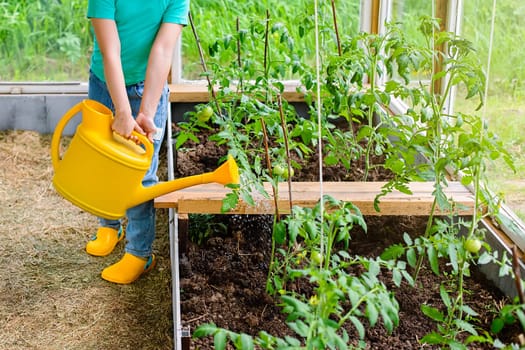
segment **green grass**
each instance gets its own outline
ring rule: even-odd
[[[32,81],[78,80],[87,78],[89,50],[92,41],[86,14],[87,0],[47,0],[25,1],[0,0],[0,43],[0,81],[17,81],[21,80]]]
[[[493,91],[488,97],[484,109],[474,112],[476,105],[473,101],[458,99],[456,102],[455,109],[461,112],[480,115],[486,121],[489,129],[498,135],[499,139],[503,142],[513,159],[515,172],[501,160],[489,163],[486,172],[487,179],[490,187],[494,192],[502,195],[507,203],[522,220],[525,220],[525,182],[523,178],[525,171],[525,152],[523,152],[523,145],[525,141],[525,136],[523,132],[525,128],[525,98],[522,96],[518,98],[510,96],[507,94],[497,94]]]

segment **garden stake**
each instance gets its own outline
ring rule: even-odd
[[[268,69],[267,65],[268,51],[268,38],[269,28],[268,30],[270,17],[269,11],[267,8],[266,13],[266,17],[265,36],[264,53],[263,57],[264,61],[263,60],[264,74],[266,79],[268,79]]]
[[[272,166],[271,161],[269,154],[268,136],[265,121],[264,123],[264,118],[260,118],[261,123],[261,127],[263,134],[263,141],[265,149],[265,156],[267,164],[268,171],[271,177],[273,178]],[[278,190],[277,186],[272,186],[275,208],[275,215],[276,221],[279,221],[278,194]]]
[[[241,54],[241,49],[240,34],[239,36],[240,30],[240,22],[238,16],[236,20],[237,38],[237,57],[239,69],[243,68],[242,67]],[[239,78],[239,87],[240,91],[243,91],[243,78],[241,75]]]
[[[220,106],[216,97],[216,95],[210,79],[209,74],[204,57],[202,48],[199,37],[196,30],[190,10],[188,14],[192,30],[198,49],[200,59],[202,67],[206,77],[208,85],[208,88],[212,96],[212,98],[216,106],[217,112],[222,118]]]
[[[342,56],[342,51],[339,33],[337,22],[336,8],[335,4],[335,0],[331,0],[331,4],[332,10],[333,20],[336,38],[337,47],[339,56]]]
[[[515,244],[512,248],[513,258],[512,262],[515,282],[516,286],[517,293],[519,298],[520,304],[524,304],[525,298],[523,289],[522,284],[521,273],[519,261],[519,253],[518,249],[516,245]]]
[[[288,180],[289,202],[290,212],[292,212],[292,193],[291,184],[292,170],[291,165],[289,145],[287,132],[286,123],[283,112],[282,107],[282,101],[281,94],[278,94],[277,97],[279,110],[283,132],[287,161],[288,173],[288,177],[287,182]]]

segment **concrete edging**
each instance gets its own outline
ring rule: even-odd
[[[71,107],[87,97],[88,96],[83,94],[73,95],[0,95],[0,130],[27,130],[36,131],[43,134],[49,134],[53,132],[57,123],[62,117]],[[81,120],[81,116],[76,116],[65,126],[63,135],[73,135],[76,129]]]

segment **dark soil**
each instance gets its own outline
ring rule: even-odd
[[[265,288],[271,249],[271,232],[273,217],[266,215],[218,215],[213,220],[229,229],[209,236],[199,245],[190,241],[187,250],[181,253],[181,305],[183,326],[189,326],[192,330],[204,323],[212,323],[232,331],[256,335],[263,330],[275,336],[294,335],[285,322],[285,315],[277,305],[279,300],[266,294]],[[422,303],[443,309],[439,288],[443,278],[432,273],[427,266],[423,266],[415,287],[404,284],[399,288],[394,285],[387,273],[383,273],[383,281],[395,295],[400,307],[400,323],[390,335],[379,322],[377,326],[366,330],[366,349],[434,349],[419,342],[422,337],[436,329],[436,324],[419,311]],[[367,233],[359,229],[354,230],[350,247],[350,254],[369,256],[377,256],[388,246],[401,242],[404,231],[414,238],[424,232],[427,217],[373,217],[366,217]],[[479,314],[477,325],[488,330],[498,307],[505,299],[504,295],[473,268],[472,277],[466,279],[466,303]],[[222,156],[226,155],[226,149],[218,147],[205,135],[201,135],[201,144],[189,145],[177,154],[176,176],[186,176],[214,170]],[[355,173],[335,167],[322,170],[326,181],[359,181],[363,176],[357,165]],[[317,181],[318,165],[314,159],[304,165],[302,170],[296,173],[293,181]],[[191,349],[213,349],[212,337],[191,340]],[[517,342],[518,327],[510,327],[499,338],[506,343]],[[383,180],[389,176],[374,173],[369,180]],[[481,344],[471,345],[468,349],[493,349]],[[198,216],[189,219],[197,222],[190,226],[199,230]],[[349,334],[357,339],[357,333],[349,327]],[[197,235],[202,232],[192,232]]]

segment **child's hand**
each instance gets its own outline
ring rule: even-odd
[[[132,134],[133,130],[145,135],[145,133],[136,121],[130,116],[116,115],[113,121],[112,126],[112,130],[116,133],[124,138],[132,141],[138,144],[140,143],[138,137]]]
[[[153,142],[153,138],[155,134],[157,131],[156,125],[154,123],[153,118],[150,118],[146,116],[143,112],[139,112],[138,116],[137,114],[136,122],[143,132],[148,138],[151,142]]]

